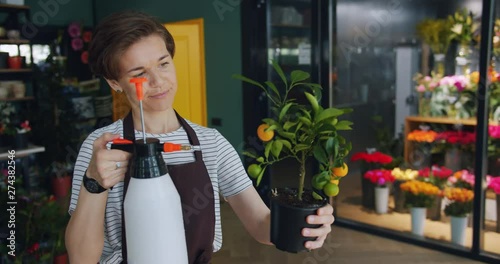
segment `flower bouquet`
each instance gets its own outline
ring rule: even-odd
[[[455,171],[464,168],[468,168],[473,166],[473,155],[475,144],[474,146],[476,136],[475,132],[470,132],[458,130],[459,131],[445,131],[439,134],[436,139],[436,147],[445,152],[445,166]]]
[[[386,165],[390,164],[393,160],[391,156],[382,153],[373,148],[371,148],[364,152],[357,152],[351,157],[351,161],[363,161],[362,168],[361,180],[362,190],[362,206],[369,209],[373,209],[375,206],[374,200],[375,198],[375,185],[368,180],[364,176],[365,172],[376,169],[379,169]]]
[[[447,198],[448,202],[444,210],[445,214],[451,217],[451,232],[452,242],[461,245],[465,245],[465,231],[467,224],[467,216],[472,212],[473,206],[473,201],[474,195],[473,191],[463,188],[446,188],[443,195]]]
[[[400,188],[401,184],[407,181],[416,179],[418,176],[418,172],[417,170],[407,169],[404,170],[398,167],[394,168],[391,172],[392,176],[395,178],[394,185],[394,205],[395,203],[394,211],[403,213],[407,213],[407,209],[405,207],[405,196],[402,192]]]
[[[435,198],[440,194],[440,190],[434,185],[430,183],[415,180],[411,180],[404,183],[400,185],[401,190],[405,193],[405,206],[410,208],[411,212],[412,229],[412,233],[419,236],[423,236],[423,232],[426,215],[426,208],[431,208],[434,204]]]
[[[439,84],[439,81],[444,74],[444,64],[443,67],[443,74],[439,73],[438,75],[427,76],[417,73],[413,79],[417,83],[415,88],[418,93],[419,99],[418,97],[419,102],[418,107],[418,112],[420,116],[431,116],[431,102],[432,94],[436,88]]]
[[[375,185],[375,196],[374,194],[375,202],[375,210],[378,214],[382,214],[387,213],[388,207],[389,190],[388,185],[393,182],[395,178],[390,170],[380,169],[372,170],[368,171],[364,174],[364,178],[369,180],[373,184]]]
[[[423,178],[424,180],[425,181],[430,183],[436,186],[440,189],[444,189],[449,177],[453,174],[452,170],[444,166],[438,167],[440,166],[435,165],[430,168],[425,168],[418,171],[419,176]]]
[[[409,161],[412,167],[416,169],[427,167],[431,165],[431,156],[432,144],[439,133],[431,130],[429,126],[421,125],[419,129],[411,131],[407,136],[408,141],[410,141],[413,147],[412,151],[410,152]]]

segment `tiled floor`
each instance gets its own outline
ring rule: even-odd
[[[385,264],[392,263],[481,263],[467,259],[388,239],[352,230],[333,226],[333,230],[323,248],[308,253],[292,254],[282,252],[270,246],[261,245],[250,237],[228,204],[224,203],[221,207],[222,212],[223,238],[223,248],[213,256],[213,264],[300,264],[355,263],[368,263],[372,264],[381,263]]]

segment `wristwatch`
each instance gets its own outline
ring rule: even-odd
[[[107,190],[103,187],[94,179],[87,177],[85,172],[83,179],[83,184],[86,189],[89,193],[93,193],[96,194],[101,193]]]

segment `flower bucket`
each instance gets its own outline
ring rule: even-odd
[[[28,147],[28,137],[27,133],[17,133],[14,137],[14,147],[16,150],[25,149]]]
[[[375,210],[377,214],[386,214],[388,210],[389,187],[375,187]]]
[[[408,209],[405,206],[405,196],[404,192],[400,189],[400,184],[404,183],[404,181],[396,180],[394,183],[394,202],[395,208],[394,206],[394,211],[401,213],[408,213]]]
[[[374,191],[375,185],[367,179],[363,177],[363,173],[361,176],[362,186],[362,206],[368,209],[372,209],[376,206],[374,201],[375,199],[374,195],[375,197]]]
[[[470,74],[470,55],[472,51],[470,47],[469,46],[464,44],[460,44],[457,48],[457,54],[455,58],[456,67],[455,68],[455,75],[466,75]]]
[[[467,217],[457,217],[451,216],[451,239],[452,243],[457,244],[463,246],[465,245],[465,236],[467,224]]]
[[[411,215],[411,228],[412,234],[419,236],[423,236],[424,232],[424,228],[426,215],[426,208],[424,207],[413,207],[410,209]]]
[[[420,93],[419,94],[419,103],[418,110],[419,116],[422,116],[427,117],[431,116],[431,103],[432,93],[430,92],[422,92]]]
[[[434,60],[434,64],[433,71],[438,74],[442,76],[445,76],[445,54],[434,54],[433,56]]]

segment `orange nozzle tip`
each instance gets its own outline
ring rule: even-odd
[[[136,92],[138,99],[139,100],[143,100],[143,88],[142,84],[147,81],[147,78],[143,77],[135,77],[137,78],[132,78],[130,79],[130,83],[134,83],[136,87]]]
[[[166,152],[171,152],[181,150],[181,146],[180,144],[168,143],[164,143],[163,151]]]
[[[134,77],[136,78],[131,78],[130,81],[130,83],[142,84],[142,83],[147,81],[147,78],[143,77]]]
[[[114,144],[133,144],[133,142],[129,140],[120,138],[116,138],[118,139],[115,139],[111,142]]]

